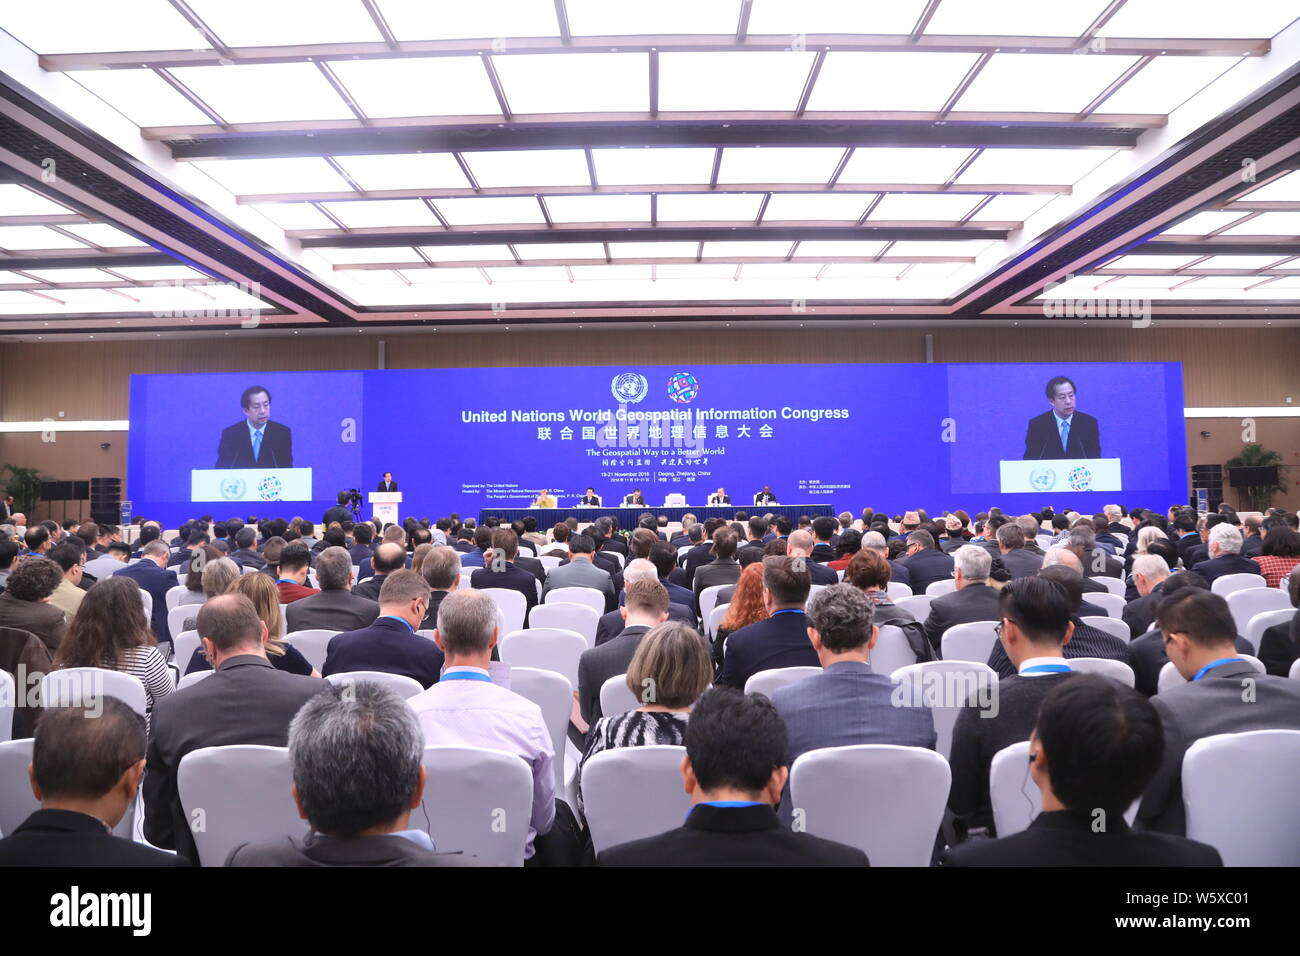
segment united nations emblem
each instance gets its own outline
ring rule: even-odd
[[[233,501],[242,499],[245,494],[247,488],[246,483],[242,478],[232,477],[223,480],[220,485],[220,492],[225,500]]]
[[[614,399],[621,403],[640,403],[648,393],[648,381],[642,374],[631,372],[625,372],[617,375],[612,379],[611,388]]]
[[[1056,480],[1056,475],[1053,469],[1044,467],[1032,469],[1030,476],[1030,482],[1034,490],[1042,492],[1050,490],[1054,487]]]

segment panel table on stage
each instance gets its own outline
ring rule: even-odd
[[[641,515],[649,513],[657,517],[665,514],[669,522],[679,522],[687,514],[693,514],[700,522],[712,517],[732,519],[739,510],[751,515],[769,513],[790,518],[794,521],[805,515],[811,517],[836,515],[831,504],[809,504],[754,506],[742,503],[720,506],[687,506],[657,507],[652,505],[628,507],[559,507],[551,509],[528,507],[484,508],[479,513],[480,524],[488,517],[496,517],[507,523],[530,516],[536,519],[540,528],[546,528],[572,515],[584,524],[604,515],[611,515],[617,517],[620,528],[633,528]]]

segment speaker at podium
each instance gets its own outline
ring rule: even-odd
[[[371,505],[373,517],[383,524],[391,523],[395,524],[399,523],[399,506],[403,499],[402,492],[370,492],[367,499]]]

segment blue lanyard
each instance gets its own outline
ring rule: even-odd
[[[1068,664],[1042,664],[1025,668],[1019,672],[1022,674],[1033,673],[1069,673],[1073,671]]]
[[[720,801],[705,801],[698,805],[726,808],[730,808],[752,806],[759,806],[763,805],[760,801],[746,801],[722,800]]]
[[[1224,664],[1235,662],[1242,662],[1242,658],[1238,657],[1231,657],[1216,660],[1201,668],[1192,679],[1193,682],[1201,680],[1211,669]]]
[[[277,584],[281,583],[296,584],[300,583],[293,579],[277,579]]]
[[[794,613],[799,614],[804,614],[805,612],[799,609],[784,609],[773,613],[773,614],[769,616],[776,616],[782,614]]]
[[[457,680],[472,680],[488,682],[493,682],[490,676],[476,672],[464,671],[457,671],[442,675],[440,680],[444,681]]]
[[[395,615],[383,615],[378,618],[379,620],[386,619],[396,620],[403,624],[412,634],[416,630],[405,620]]]

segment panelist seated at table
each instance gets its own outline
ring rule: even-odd
[[[633,489],[629,494],[624,497],[623,502],[624,505],[640,506],[646,506],[646,501],[640,489]]]
[[[593,488],[587,488],[585,494],[580,500],[579,506],[594,506],[598,507],[602,505],[602,501],[601,497],[595,493]]]
[[[724,488],[720,487],[716,492],[709,496],[708,501],[708,505],[727,505],[731,504],[730,498],[726,493]]]
[[[542,489],[539,493],[537,498],[533,504],[533,507],[540,508],[556,508],[557,504],[556,499],[551,495],[547,489]]]
[[[756,505],[777,505],[779,503],[777,498],[768,485],[765,485],[762,490],[754,495],[753,503]]]

